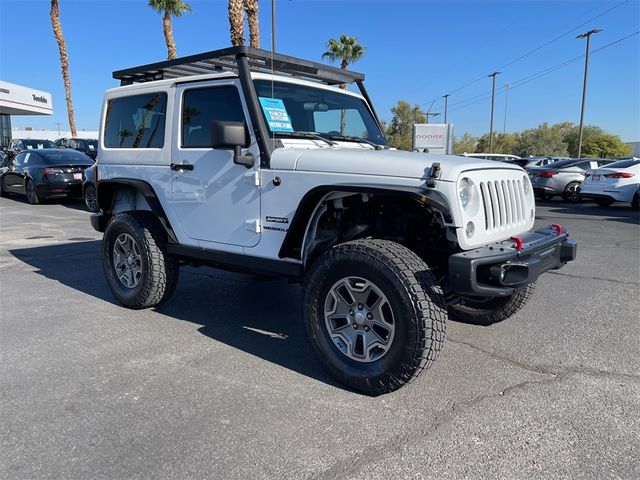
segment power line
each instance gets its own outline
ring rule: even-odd
[[[580,60],[584,58],[586,54],[582,54],[555,65],[554,65],[528,75],[518,80],[511,82],[509,89],[517,88],[556,71]],[[490,98],[492,92],[489,91],[452,104],[461,106],[448,110],[451,112],[466,108]],[[617,44],[634,36],[640,34],[639,30],[591,51],[591,55]],[[497,92],[499,94],[505,91],[505,87],[500,87]]]
[[[630,0],[625,0],[591,18],[563,33],[546,42],[541,45],[498,67],[492,70],[498,70],[503,69],[521,60],[569,34],[589,23],[603,16],[626,3]],[[476,83],[484,79],[485,75],[484,74],[471,81],[453,90],[448,90],[447,93],[452,94]],[[426,104],[436,100],[441,97],[437,97],[421,105],[426,105]]]

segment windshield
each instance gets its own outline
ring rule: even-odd
[[[328,138],[334,136],[359,137],[380,145],[388,144],[365,102],[360,98],[334,91],[302,85],[283,82],[272,82],[268,80],[255,80],[254,82],[265,119],[272,133],[312,132]]]
[[[55,144],[48,140],[26,139],[22,141],[24,145],[25,149],[34,149],[53,148],[57,148]]]

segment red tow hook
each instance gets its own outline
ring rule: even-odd
[[[558,224],[552,224],[551,226],[556,232],[556,236],[560,236],[563,232],[563,228],[562,225]]]
[[[517,236],[514,236],[510,237],[510,240],[515,242],[514,248],[516,249],[514,250],[521,251],[523,248],[523,242],[521,238]]]

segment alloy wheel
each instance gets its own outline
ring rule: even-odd
[[[392,310],[387,298],[375,284],[365,279],[358,277],[347,277],[338,281],[330,288],[325,300],[324,310],[325,324],[328,333],[333,343],[342,354],[349,358],[358,362],[369,363],[380,359],[388,352],[393,342],[395,333],[395,324]]]
[[[140,249],[137,243],[133,237],[126,233],[122,233],[117,237],[113,247],[113,263],[117,277],[123,286],[130,289],[134,288],[139,284],[142,277],[142,265]]]

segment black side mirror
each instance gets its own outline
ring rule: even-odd
[[[234,149],[234,163],[250,168],[255,164],[255,158],[252,154],[242,155],[241,148],[247,148],[250,144],[250,136],[245,122],[220,121],[213,121],[211,128],[212,148],[229,149]]]

